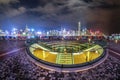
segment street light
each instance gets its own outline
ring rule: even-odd
[[[79,39],[80,38],[75,39],[78,41]]]
[[[116,45],[118,42],[117,38],[115,41]]]
[[[91,41],[90,37],[88,40],[89,44],[88,42],[88,49]]]
[[[64,40],[64,38],[61,39]]]
[[[88,40],[90,44],[91,40],[91,39],[89,38]]]

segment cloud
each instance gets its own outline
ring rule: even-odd
[[[42,13],[51,15],[52,14],[58,14],[62,15],[71,13],[75,11],[75,10],[79,10],[81,8],[86,7],[86,5],[89,5],[84,2],[79,0],[62,0],[60,1],[56,0],[52,0],[54,1],[50,3],[46,3],[46,5],[42,6],[41,5],[37,7],[30,9],[30,11],[36,11]]]
[[[27,11],[25,7],[19,7],[18,9],[10,8],[4,13],[9,17],[11,17],[19,15],[25,13]]]
[[[19,15],[25,12],[26,12],[26,8],[22,6],[15,7],[17,6],[18,5],[16,4],[21,2],[18,0],[0,0],[0,10],[4,16],[9,17],[11,17]],[[15,6],[15,5],[16,5],[16,6]]]
[[[68,2],[68,6],[72,6],[76,4],[79,4],[79,6],[83,5],[87,5],[84,1],[80,0],[69,0]]]
[[[57,11],[59,9],[54,6],[52,5],[54,4],[48,3],[46,6],[42,7],[40,6],[36,8],[30,9],[30,11],[34,11],[41,12],[47,14],[53,13]]]
[[[0,0],[0,4],[7,4],[14,3],[18,3],[20,1],[18,0]]]
[[[98,8],[107,9],[111,9],[120,7],[120,0],[94,0],[90,3],[89,7],[92,8]]]
[[[24,22],[24,20],[29,22],[31,20],[30,25],[32,21],[39,24],[39,20],[40,21],[48,23],[62,23],[67,23],[71,25],[72,24],[77,24],[78,21],[81,21],[82,25],[84,24],[91,23],[97,23],[106,24],[102,27],[108,26],[106,25],[109,24],[111,17],[111,16],[113,13],[115,17],[116,15],[114,14],[118,14],[119,10],[117,6],[119,6],[120,4],[120,0],[0,0],[0,16],[2,12],[3,14],[9,18],[10,17],[11,19],[15,19],[15,21],[17,21],[16,18],[20,18],[22,22],[22,18],[23,19],[24,19],[22,25]],[[117,7],[117,11],[115,13],[114,9],[116,9]],[[21,17],[23,18],[20,17],[23,16],[27,18],[25,19],[26,18]],[[20,16],[18,15],[22,15]]]

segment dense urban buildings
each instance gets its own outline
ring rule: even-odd
[[[68,30],[63,27],[58,30],[52,29],[54,30],[50,30],[44,31],[46,30],[41,31],[37,31],[41,28],[38,28],[38,30],[33,29],[35,28],[30,28],[26,25],[24,29],[19,29],[19,30],[16,28],[14,28],[10,30],[3,30],[5,31],[1,30],[0,31],[0,36],[17,36],[15,37],[20,36],[25,36],[29,37],[34,36],[105,36],[105,34],[102,34],[104,33],[99,30],[96,30],[88,29],[85,27],[84,26],[81,30],[81,24],[82,23],[78,22],[78,26],[77,30],[68,29]]]

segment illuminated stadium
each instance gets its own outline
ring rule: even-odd
[[[63,72],[76,72],[86,70],[94,67],[98,65],[104,61],[107,56],[107,54],[105,52],[104,47],[100,45],[95,42],[90,42],[89,40],[85,42],[73,41],[66,41],[62,40],[60,41],[40,41],[34,42],[28,46],[27,51],[28,56],[31,61],[37,65],[46,69],[54,71]]]

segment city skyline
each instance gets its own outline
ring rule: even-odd
[[[52,29],[56,29],[62,26],[64,26],[67,28],[76,29],[77,24],[80,20],[83,27],[84,26],[88,28],[90,27],[103,29],[104,33],[112,34],[113,33],[119,33],[120,31],[119,27],[120,25],[119,23],[120,19],[119,15],[120,13],[120,1],[118,0],[101,0],[103,1],[97,0],[99,1],[91,0],[64,0],[60,1],[56,0],[0,0],[0,28],[7,29],[8,29],[12,26],[16,26],[18,28],[24,28],[24,27],[27,23],[28,25],[37,29],[37,28],[48,29],[46,30]],[[99,26],[96,25],[101,25]]]
[[[15,37],[20,36],[26,36],[30,37],[31,36],[65,36],[63,37],[68,36],[100,36],[107,35],[105,34],[101,31],[97,29],[98,30],[92,29],[87,29],[86,27],[82,27],[80,22],[78,22],[78,24],[77,29],[73,29],[75,30],[68,28],[70,29],[66,29],[66,27],[62,27],[58,29],[44,30],[38,29],[34,29],[34,27],[32,28],[30,28],[27,24],[24,29],[20,29],[14,28],[16,27],[9,29],[11,30],[4,30],[0,29],[0,36],[17,36]]]

